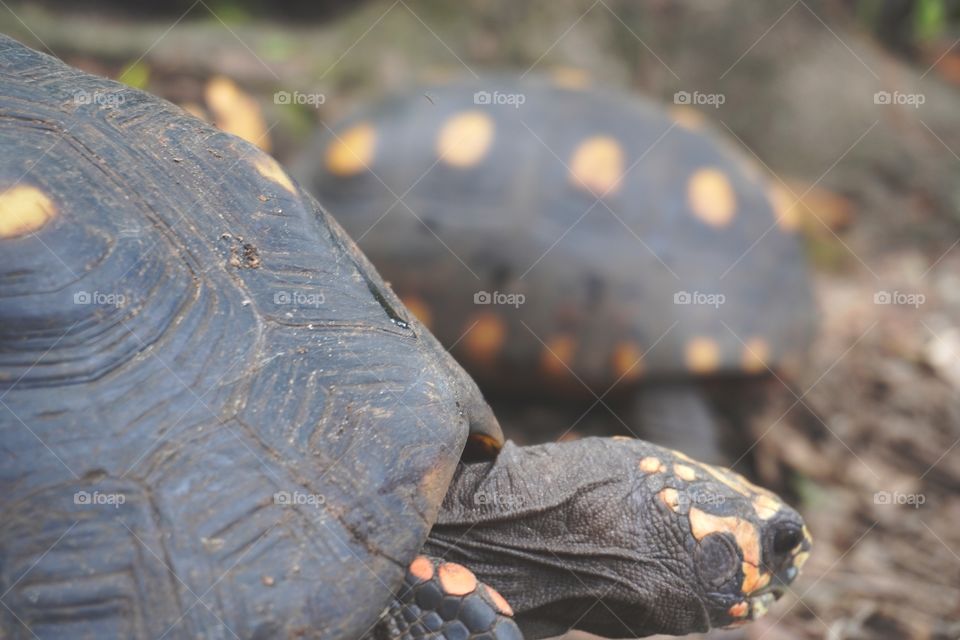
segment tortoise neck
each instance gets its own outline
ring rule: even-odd
[[[456,471],[438,517],[425,546],[426,553],[466,565],[483,581],[498,590],[509,602],[526,637],[533,638],[560,635],[585,616],[596,599],[590,595],[601,591],[605,576],[598,575],[596,566],[597,536],[591,534],[593,524],[577,517],[573,504],[577,498],[618,481],[615,465],[602,465],[574,447],[552,444],[519,448],[508,441],[495,461],[461,464]]]

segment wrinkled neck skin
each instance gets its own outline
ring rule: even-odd
[[[616,441],[587,440],[520,448],[508,442],[495,461],[460,465],[426,545],[427,552],[468,566],[483,581],[497,589],[513,607],[517,621],[527,638],[554,637],[574,627],[610,638],[636,637],[656,633],[683,633],[708,628],[707,615],[699,606],[686,608],[667,605],[691,599],[683,564],[683,543],[662,521],[649,497],[660,489],[635,472],[637,457],[646,443],[624,446]]]

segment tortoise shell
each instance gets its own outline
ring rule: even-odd
[[[671,113],[648,102],[616,93],[577,90],[538,82],[460,83],[397,96],[361,109],[325,135],[294,168],[366,252],[411,309],[486,385],[518,387],[532,380],[581,381],[603,392],[614,382],[711,374],[751,374],[766,371],[805,349],[812,336],[813,304],[794,212],[763,174],[689,111]]]
[[[358,637],[377,620],[427,536],[471,427],[495,443],[500,430],[471,380],[403,306],[335,222],[268,155],[152,96],[76,70],[0,35],[0,243],[4,258],[0,273],[0,437],[4,443],[0,482],[0,591],[5,593],[0,628],[26,628],[39,637],[197,637],[228,628],[236,637]]]

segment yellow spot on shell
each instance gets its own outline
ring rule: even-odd
[[[736,198],[733,187],[724,173],[716,169],[709,168],[699,170],[693,174],[688,183],[688,202],[692,211],[700,220],[714,227],[723,227],[730,223],[734,215],[736,207]]]
[[[224,131],[238,136],[256,145],[268,153],[271,148],[271,142],[268,134],[269,130],[257,100],[245,92],[230,78],[223,76],[213,76],[205,87],[204,97],[217,127]]]
[[[782,505],[779,501],[766,495],[762,494],[753,499],[753,507],[758,516],[762,520],[767,520],[774,516],[780,509]]]
[[[576,343],[573,337],[568,335],[559,335],[548,340],[544,349],[541,355],[541,367],[547,374],[555,376],[567,375],[572,365],[576,348]]]
[[[359,123],[339,134],[326,150],[325,159],[325,164],[329,172],[340,177],[346,177],[354,175],[367,168],[373,160],[376,143],[376,134],[374,129],[369,123]]]
[[[484,312],[474,317],[463,340],[464,348],[469,358],[475,362],[488,364],[494,361],[499,353],[505,341],[507,330],[502,319],[493,312]]]
[[[674,474],[685,481],[690,482],[696,479],[696,474],[693,468],[685,465],[674,464],[673,468]]]
[[[768,343],[763,338],[752,338],[746,342],[743,348],[742,357],[742,366],[745,371],[751,373],[760,373],[767,370],[769,359],[770,361],[770,349]]]
[[[661,490],[658,494],[659,497],[672,511],[677,512],[679,505],[679,495],[677,490],[668,487]]]
[[[276,160],[269,156],[264,155],[256,159],[254,165],[257,171],[264,177],[282,187],[293,195],[297,194],[296,187],[288,175]]]
[[[639,469],[645,473],[656,473],[663,470],[663,464],[658,458],[651,456],[642,458],[639,464]]]
[[[809,559],[810,553],[807,551],[802,551],[796,555],[793,561],[793,565],[797,568],[798,572]]]
[[[590,79],[589,75],[585,70],[578,68],[566,66],[562,66],[553,69],[550,76],[554,84],[560,87],[568,89],[584,89],[590,85]]]
[[[598,197],[614,191],[619,187],[624,168],[624,153],[618,142],[611,137],[603,136],[594,136],[581,143],[574,152],[570,162],[570,179],[574,185],[588,190]]]
[[[465,168],[477,164],[487,153],[493,140],[494,130],[494,125],[489,115],[481,111],[471,111],[459,114],[448,119],[441,129],[437,141],[437,152],[443,162],[456,167]]]
[[[699,542],[709,534],[728,532],[732,534],[740,549],[745,562],[755,567],[759,565],[760,555],[759,535],[756,528],[752,523],[735,516],[717,516],[703,511],[695,507],[690,509],[689,518],[692,533]]]
[[[401,299],[403,303],[407,308],[423,325],[429,329],[432,327],[432,314],[430,308],[424,300],[417,296],[402,296]]]
[[[731,606],[728,610],[728,612],[731,617],[740,618],[746,616],[749,611],[749,606],[746,601],[742,601]]]
[[[35,187],[27,185],[17,185],[0,192],[0,238],[13,238],[37,231],[56,215],[57,210],[47,195]]]
[[[782,230],[790,232],[797,230],[800,226],[802,218],[801,201],[790,194],[785,188],[780,185],[774,185],[769,188],[768,197],[772,206],[776,217],[776,221]]]
[[[675,122],[680,126],[689,130],[699,130],[703,128],[705,124],[705,117],[699,111],[692,107],[683,105],[678,105],[669,110]]]
[[[697,374],[708,374],[713,372],[719,367],[720,361],[720,349],[716,342],[711,339],[703,337],[698,337],[691,340],[686,346],[685,357],[686,364],[690,371]]]
[[[630,341],[625,341],[618,344],[614,350],[612,357],[612,364],[615,375],[620,379],[629,381],[637,379],[642,375],[643,371],[642,359],[643,353],[636,344]]]

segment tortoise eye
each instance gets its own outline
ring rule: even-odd
[[[802,542],[803,536],[801,530],[793,526],[789,526],[784,528],[779,529],[775,534],[773,542],[773,551],[777,554],[786,554]]]

